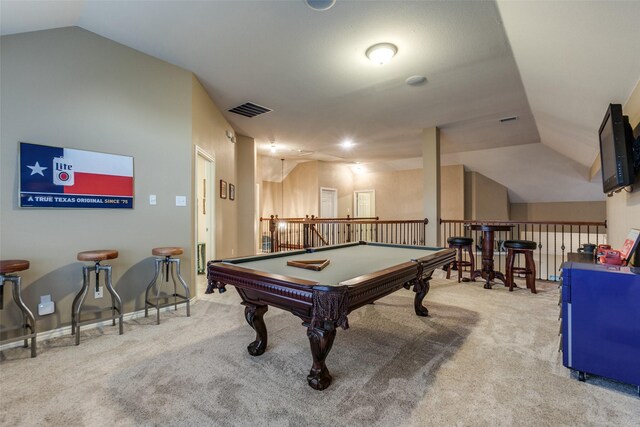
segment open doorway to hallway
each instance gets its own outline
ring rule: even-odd
[[[195,178],[196,200],[196,216],[195,239],[196,269],[196,297],[203,295],[206,288],[206,263],[215,256],[215,241],[214,222],[215,210],[214,212],[215,188],[214,178],[215,176],[215,165],[214,158],[199,147],[196,146],[196,162]]]

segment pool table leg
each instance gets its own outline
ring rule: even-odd
[[[421,264],[418,268],[418,274],[416,278],[413,282],[413,289],[415,293],[414,303],[414,307],[416,315],[424,317],[428,316],[428,309],[422,305],[423,300],[431,287],[429,282],[433,274],[433,270],[426,275],[425,276]]]
[[[336,335],[336,331],[334,323],[329,321],[324,323],[324,328],[315,328],[307,324],[307,335],[309,339],[313,360],[313,364],[309,374],[307,377],[309,386],[317,390],[324,390],[331,384],[332,378],[325,363],[325,360],[331,349]]]
[[[248,352],[253,356],[259,356],[265,352],[267,345],[267,330],[263,318],[268,309],[267,305],[258,306],[244,302],[245,308],[245,317],[250,326],[256,331],[256,340],[248,345]]]

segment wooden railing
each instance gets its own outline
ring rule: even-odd
[[[559,269],[566,260],[568,252],[577,252],[581,245],[586,243],[601,244],[606,243],[606,222],[517,221],[494,221],[440,220],[441,239],[437,246],[447,247],[447,238],[453,236],[468,236],[474,239],[476,269],[481,269],[482,231],[470,231],[465,225],[484,224],[496,224],[513,225],[512,230],[507,232],[495,232],[494,261],[496,270],[505,272],[506,251],[502,245],[505,240],[515,239],[536,241],[537,247],[533,255],[536,263],[537,280],[559,281]],[[320,218],[309,216],[302,218],[280,218],[273,216],[269,218],[261,218],[261,252],[275,252],[361,241],[414,245],[425,245],[425,234],[427,219],[417,220],[380,220],[376,218]]]
[[[425,245],[425,227],[429,220],[380,220],[376,218],[318,218],[310,215],[304,218],[280,218],[273,215],[269,218],[260,218],[261,242],[261,252],[275,252],[361,241],[413,245]]]
[[[447,237],[458,236],[465,236],[474,238],[475,253],[477,268],[481,268],[478,263],[481,263],[482,231],[470,231],[465,225],[480,224],[494,224],[513,225],[513,230],[505,232],[495,232],[494,243],[494,258],[495,268],[500,271],[505,271],[506,253],[502,244],[506,240],[515,239],[536,241],[538,247],[534,252],[534,259],[536,263],[537,279],[555,281],[559,280],[559,268],[567,259],[567,252],[577,252],[581,245],[587,243],[606,244],[606,222],[515,221],[479,221],[457,220],[441,220],[441,237],[440,246],[447,247]]]

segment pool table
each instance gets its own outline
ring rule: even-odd
[[[263,318],[269,305],[288,311],[302,319],[309,339],[313,361],[307,380],[312,389],[323,390],[329,386],[332,378],[324,362],[332,347],[337,327],[348,328],[347,315],[352,311],[387,295],[403,287],[408,289],[412,286],[415,293],[414,308],[417,316],[428,316],[428,310],[421,304],[429,289],[429,281],[434,270],[453,261],[455,257],[455,250],[449,249],[359,242],[340,245],[208,262],[208,294],[216,288],[223,293],[226,285],[233,285],[241,296],[247,322],[256,331],[256,340],[247,346],[249,353],[254,356],[263,354],[267,346],[267,330]],[[324,269],[317,271],[287,265],[287,261],[301,261],[328,260],[329,264]]]

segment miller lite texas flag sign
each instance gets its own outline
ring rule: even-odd
[[[20,143],[20,207],[72,208],[132,208],[134,183],[133,172],[133,157],[24,143]]]

